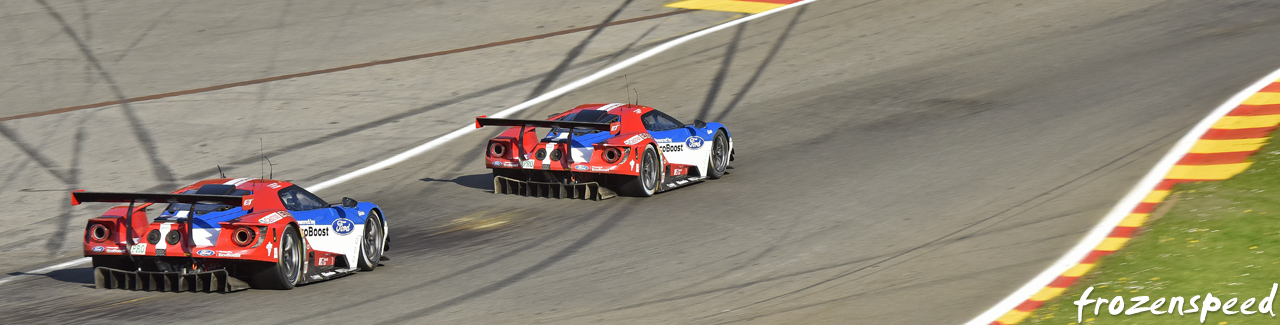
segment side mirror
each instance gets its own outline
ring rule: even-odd
[[[342,206],[346,208],[353,208],[357,206],[358,202],[354,199],[348,197],[344,197],[342,200]]]
[[[705,128],[707,124],[704,121],[695,119],[697,120],[694,121],[694,126],[697,128]]]

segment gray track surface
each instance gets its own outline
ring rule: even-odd
[[[943,324],[964,322],[1004,297],[1074,244],[1189,127],[1232,94],[1279,66],[1280,6],[1263,1],[1080,1],[1045,4],[973,1],[824,1],[711,35],[624,71],[644,103],[691,122],[694,117],[725,122],[735,137],[738,158],[727,177],[647,198],[618,198],[598,203],[492,195],[480,148],[497,130],[478,131],[411,161],[321,192],[326,198],[352,197],[384,205],[393,230],[392,261],[371,272],[286,291],[254,290],[226,295],[154,293],[91,289],[87,267],[28,277],[0,286],[0,312],[14,322],[95,322],[342,323],[729,323]],[[317,137],[324,143],[273,156],[279,175],[310,185],[470,123],[468,118],[517,103],[538,88],[538,78],[463,102],[448,99],[554,70],[586,36],[559,43],[518,44],[448,57],[446,62],[415,62],[158,101],[138,108],[139,126],[122,133],[88,122],[95,115],[120,118],[122,107],[0,123],[15,154],[5,166],[5,197],[25,193],[18,209],[48,208],[65,216],[4,215],[4,220],[26,226],[5,228],[4,266],[18,272],[74,256],[83,220],[99,210],[61,207],[65,193],[15,192],[13,184],[31,184],[45,176],[49,188],[110,184],[152,187],[204,176],[187,176],[225,159],[254,161],[257,137],[269,137],[269,151]],[[624,82],[616,77],[522,113],[520,117],[539,118],[583,102],[625,102]],[[514,10],[497,13],[527,27],[551,19],[565,25],[602,22],[617,6],[538,13]],[[610,56],[638,39],[661,39],[685,29],[641,37],[652,25],[610,27],[589,41],[598,51],[571,61]],[[156,133],[154,143],[131,142],[120,161],[145,171],[98,165],[89,142],[132,139],[139,128]],[[704,28],[731,15],[701,12],[681,15],[676,27]],[[441,108],[347,134],[343,128],[440,104]],[[671,10],[647,1],[625,4],[632,17]],[[490,26],[457,35],[459,43],[520,27]],[[184,171],[170,180],[152,176],[157,159]],[[238,122],[209,113],[217,108],[249,116]],[[177,84],[203,83],[204,75],[172,76]],[[60,165],[44,168],[29,152],[46,154]],[[263,44],[292,41],[303,35],[264,36]],[[252,163],[243,162],[235,177],[258,172]],[[351,62],[384,58],[357,52]],[[437,21],[443,33],[462,22]],[[244,15],[276,16],[281,13],[262,9]],[[217,134],[190,141],[179,134]],[[377,21],[383,15],[350,16]]]

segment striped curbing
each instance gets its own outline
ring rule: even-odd
[[[684,0],[665,5],[667,7],[687,9],[706,10],[736,12],[752,14],[760,13],[782,7],[789,4],[800,2],[800,0]]]
[[[1247,158],[1260,149],[1280,124],[1280,80],[1274,80],[1268,85],[1254,93],[1217,121],[1194,144],[1168,172],[1164,177],[1141,201],[1085,258],[1068,269],[1025,301],[1005,313],[990,324],[995,325],[1010,325],[1020,323],[1048,300],[1060,295],[1071,285],[1093,268],[1098,259],[1122,248],[1145,222],[1151,213],[1170,193],[1172,187],[1179,183],[1225,180],[1247,169],[1252,163]]]

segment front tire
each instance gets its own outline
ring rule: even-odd
[[[371,210],[365,222],[363,237],[361,241],[361,251],[358,266],[361,271],[372,271],[377,267],[378,263],[382,256],[385,239],[385,235],[380,215],[377,210]]]
[[[287,290],[291,289],[301,282],[303,264],[306,263],[301,238],[295,226],[289,224],[284,230],[278,246],[277,263],[259,272],[253,276],[253,287],[264,289]]]
[[[722,130],[717,130],[714,137],[712,150],[709,167],[710,171],[708,174],[709,178],[714,179],[720,179],[726,172],[730,157],[728,140],[727,137]]]
[[[646,146],[641,159],[639,175],[628,181],[620,188],[622,193],[629,196],[646,197],[651,196],[657,192],[658,184],[662,168],[661,163],[656,150],[651,146]]]

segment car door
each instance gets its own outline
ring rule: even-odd
[[[642,115],[642,122],[658,144],[660,150],[669,163],[689,165],[701,165],[701,161],[706,158],[703,148],[704,140],[696,135],[696,130],[691,126],[687,126],[669,115],[655,110]]]
[[[339,217],[339,213],[336,208],[331,207],[319,197],[298,186],[294,185],[278,191],[282,203],[289,211],[297,221],[300,227],[299,231],[305,236],[313,249],[334,252],[343,247],[339,240],[334,239],[351,233],[353,228],[350,221]]]

